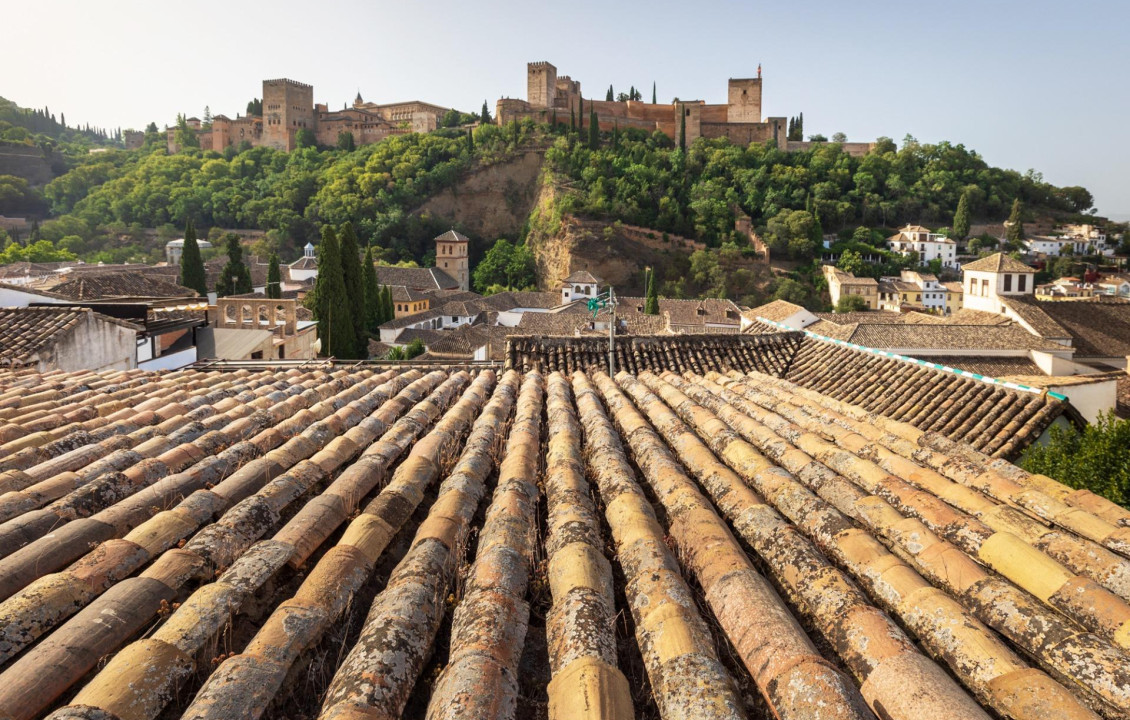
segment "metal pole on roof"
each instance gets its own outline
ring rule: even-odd
[[[609,377],[614,379],[616,374],[615,365],[615,330],[616,318],[614,289],[609,285],[609,308],[610,312],[609,333],[609,353],[608,357],[609,369]]]

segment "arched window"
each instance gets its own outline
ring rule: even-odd
[[[253,323],[253,313],[251,305],[246,304],[241,307],[241,323]]]

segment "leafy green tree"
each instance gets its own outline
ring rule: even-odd
[[[858,243],[869,244],[869,245],[873,243],[874,237],[872,230],[866,227],[860,226],[855,229],[852,234],[852,241]]]
[[[1019,463],[1026,471],[1050,476],[1071,487],[1087,489],[1125,507],[1130,506],[1130,420],[1118,419],[1112,411],[1100,416],[1097,422],[1089,424],[1081,431],[1071,427],[1052,426],[1048,443],[1032,445],[1025,452]]]
[[[863,272],[865,265],[862,257],[860,253],[850,249],[842,253],[837,263],[837,267],[844,272],[854,275],[859,275]]]
[[[357,357],[356,338],[353,321],[353,303],[347,293],[340,248],[336,234],[329,225],[323,227],[319,253],[319,271],[312,294],[314,298],[312,310],[318,323],[318,334],[322,341],[322,354],[327,357],[352,358]]]
[[[178,283],[183,286],[195,290],[202,296],[207,296],[206,274],[197,238],[194,225],[190,219],[186,224],[184,232],[184,243],[180,260]]]
[[[1092,194],[1084,188],[1076,186],[1068,186],[1060,189],[1058,194],[1063,197],[1073,212],[1079,213],[1083,213],[1091,209],[1094,204],[1094,199]]]
[[[355,139],[352,132],[346,131],[342,131],[338,133],[337,144],[337,148],[349,152],[355,151],[356,147]]]
[[[58,249],[50,240],[42,239],[30,243],[25,247],[16,242],[11,242],[0,254],[0,265],[18,262],[57,262],[73,260],[76,258],[75,254],[66,250]]]
[[[351,313],[355,337],[354,350],[364,348],[367,344],[366,314],[364,308],[364,283],[362,261],[355,231],[351,222],[345,222],[338,233],[340,255],[346,294],[354,305]]]
[[[1008,220],[1008,224],[1006,230],[1006,240],[1011,244],[1018,246],[1024,239],[1025,233],[1022,221],[1022,205],[1020,199],[1016,198],[1013,202]]]
[[[242,249],[239,235],[232,233],[228,233],[224,237],[228,261],[223,268],[216,284],[216,292],[218,297],[250,293],[253,289],[250,271],[244,263],[242,257]]]
[[[298,148],[314,148],[317,144],[316,137],[313,131],[308,128],[300,128],[295,135],[295,146]]]
[[[971,222],[970,215],[968,193],[963,192],[961,196],[953,219],[952,230],[954,235],[957,240],[964,240],[969,235]]]
[[[267,298],[274,299],[278,299],[282,297],[281,270],[278,255],[273,252],[269,257],[267,278],[265,292]]]
[[[659,305],[655,275],[655,271],[650,268],[647,271],[645,306],[644,313],[651,315],[659,315]]]
[[[838,143],[842,143],[847,142],[847,136],[842,132],[835,132],[831,138],[831,142]]]
[[[518,290],[536,285],[536,264],[533,254],[528,247],[523,244],[515,245],[504,239],[498,239],[478,263],[472,275],[473,283],[477,291],[484,292],[492,285],[502,285],[508,288]]]
[[[363,305],[365,326],[368,333],[376,333],[382,321],[383,310],[382,306],[383,300],[381,288],[378,283],[374,262],[372,247],[368,246],[366,250],[362,263],[364,299]]]
[[[254,98],[248,102],[246,109],[246,115],[254,117],[262,117],[262,100],[258,98]]]
[[[868,306],[866,300],[862,297],[858,295],[842,295],[836,304],[835,309],[835,313],[846,313],[864,311],[868,310]]]
[[[195,148],[200,148],[199,138],[195,130],[188,126],[187,120],[183,114],[177,115],[177,125],[174,134],[174,142],[178,149]]]
[[[791,278],[781,278],[776,283],[772,298],[775,300],[782,300],[796,304],[802,304],[807,302],[810,296],[809,291],[805,285]]]
[[[984,245],[984,243],[982,239],[978,237],[974,237],[967,242],[967,250],[969,254],[976,255],[980,253]]]

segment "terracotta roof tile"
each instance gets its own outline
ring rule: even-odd
[[[598,338],[512,338],[508,355],[516,370],[462,372],[353,365],[0,376],[0,708],[11,718],[230,717],[285,712],[302,716],[472,714],[506,706],[521,718],[599,698],[604,715],[624,719],[648,712],[741,718],[754,691],[764,715],[796,720],[818,717],[948,719],[1084,720],[1130,713],[1130,682],[1125,673],[1130,511],[1000,460],[1064,411],[1057,401],[792,333],[635,337],[617,343],[618,377],[601,374],[607,346]],[[323,654],[337,658],[315,682],[287,682]],[[516,369],[530,365],[590,371],[572,376]],[[619,614],[631,614],[633,634],[615,633]],[[490,327],[458,330],[470,342]],[[619,669],[626,648],[637,664]]]
[[[1022,263],[1003,253],[996,253],[962,266],[963,271],[970,271],[1024,273],[1036,273],[1035,269]]]

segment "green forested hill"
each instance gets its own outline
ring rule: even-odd
[[[546,175],[560,186],[558,211],[630,223],[699,239],[715,248],[733,239],[735,211],[747,213],[773,248],[802,260],[815,255],[819,233],[893,227],[905,222],[948,225],[963,193],[974,216],[1002,221],[1015,198],[1020,198],[1029,213],[1077,214],[1091,207],[1091,197],[1083,188],[1056,188],[1037,176],[989,167],[979,155],[961,146],[920,144],[909,138],[899,150],[887,139],[864,158],[849,157],[833,142],[802,153],[785,153],[761,145],[737,146],[723,140],[699,140],[684,152],[662,133],[612,132],[591,139],[590,134],[527,124],[477,127],[472,138],[457,130],[399,136],[352,151],[307,148],[286,153],[260,148],[220,153],[191,150],[170,157],[156,141],[137,151],[111,151],[82,158],[74,169],[50,183],[42,192],[54,219],[42,224],[41,235],[90,260],[140,260],[156,257],[158,244],[121,238],[143,237],[142,228],[181,227],[190,219],[200,228],[218,227],[268,230],[275,245],[292,249],[317,238],[320,225],[353,222],[362,243],[372,243],[388,261],[424,260],[434,228],[410,212],[437,190],[450,187],[469,169],[502,160],[530,144],[546,145]]]
[[[715,246],[729,238],[734,226],[734,207],[743,210],[785,250],[788,238],[774,237],[774,225],[780,227],[793,211],[807,211],[828,233],[859,226],[892,227],[908,222],[948,227],[962,194],[966,192],[973,216],[1004,220],[1014,199],[1019,197],[1030,212],[1080,213],[1092,207],[1092,198],[1084,188],[1058,188],[1043,182],[1039,175],[990,167],[979,155],[957,144],[921,144],[908,137],[900,150],[888,139],[880,139],[875,150],[860,159],[846,155],[832,142],[806,152],[787,153],[761,145],[737,146],[725,140],[698,140],[684,154],[665,135],[625,132],[592,149],[585,143],[562,138],[546,156],[553,170],[572,181],[577,191],[571,195],[569,209],[578,214],[611,218],[697,238]],[[812,247],[794,248],[793,255],[810,256]]]

